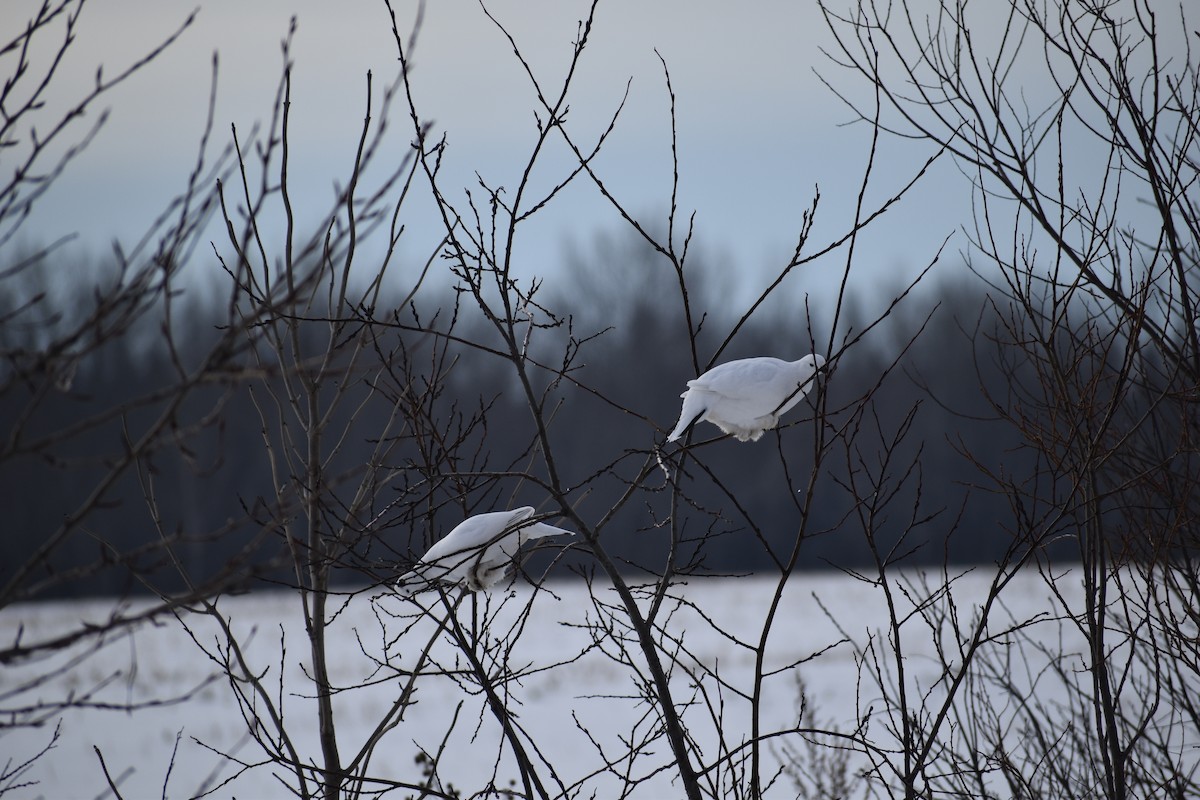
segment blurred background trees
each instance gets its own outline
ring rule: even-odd
[[[941,563],[948,546],[954,563],[989,562],[1006,548],[1012,535],[997,525],[1005,505],[996,496],[969,492],[971,481],[963,479],[960,451],[965,448],[992,467],[1020,441],[999,419],[978,388],[1006,384],[1008,376],[981,333],[973,343],[968,333],[995,322],[981,285],[947,281],[930,284],[913,300],[920,313],[902,307],[838,367],[834,399],[864,394],[915,336],[887,389],[887,413],[895,423],[915,405],[922,407],[913,421],[912,442],[920,442],[927,503],[961,519],[959,527],[976,533],[956,539],[947,528],[931,536],[914,556],[917,564]],[[607,233],[596,237],[591,257],[577,254],[566,268],[579,279],[545,288],[580,336],[601,333],[587,349],[586,368],[596,395],[647,414],[651,423],[668,430],[678,415],[678,398],[690,369],[666,343],[683,325],[679,306],[657,302],[665,290],[651,254],[634,240]],[[189,440],[187,457],[154,462],[169,528],[212,532],[272,493],[259,428],[248,396],[224,398],[220,423],[199,431]],[[69,391],[47,391],[37,410],[37,423],[53,431],[126,403],[131,387],[161,387],[173,375],[172,354],[159,331],[147,324],[144,331],[111,340],[100,354],[79,364]],[[46,530],[67,509],[85,500],[88,483],[56,478],[68,464],[46,459],[13,460],[5,476],[14,530]],[[655,435],[636,417],[618,417],[602,428],[592,422],[604,400],[582,392],[555,412],[563,463],[587,463],[611,441],[639,441],[647,447]],[[462,403],[485,404],[500,418],[520,417],[522,403],[508,390],[511,381],[486,354],[469,350],[457,355],[444,390]],[[729,447],[721,454],[739,496],[751,497],[768,531],[778,531],[783,542],[791,503],[770,486],[774,467],[758,449]],[[93,531],[122,552],[144,543],[143,487],[133,478],[113,485],[104,512],[92,520]],[[795,316],[774,313],[748,324],[728,358],[765,354],[790,357],[804,349],[803,297],[794,300]],[[214,344],[227,320],[220,298],[191,302],[176,324],[188,332],[174,347],[182,363],[197,363]],[[814,541],[801,558],[803,567],[860,567],[870,560],[862,540],[831,536]],[[130,573],[112,568],[46,587],[45,596],[82,596],[138,588]],[[728,548],[715,541],[706,568],[713,573],[749,572],[769,565],[767,555],[726,538]],[[709,283],[720,279],[719,269],[701,265],[690,290],[706,311],[706,330],[727,330],[735,323]],[[225,539],[181,550],[182,561],[202,573],[224,564],[243,543]],[[834,527],[850,501],[837,501],[836,482],[845,480],[844,466],[821,476],[821,504],[814,509],[824,527]],[[76,537],[59,549],[46,568],[65,571],[95,557],[93,538]],[[502,464],[517,458],[526,445],[509,427],[496,426],[488,430],[488,448]],[[7,537],[1,544],[7,565],[22,563],[36,545],[30,537]],[[368,407],[354,410],[357,425],[385,429],[393,409]],[[637,562],[637,525],[614,530],[615,548]],[[350,441],[345,444],[345,463],[368,463],[372,449],[368,442]],[[34,333],[22,335],[15,326],[5,331],[12,349],[34,350]],[[4,397],[6,418],[17,420],[27,399],[14,390]],[[430,292],[427,308],[454,308],[454,294]],[[113,419],[111,436],[95,431],[90,436],[108,446],[119,444],[120,421]],[[382,370],[388,351],[372,351],[359,356]],[[101,475],[105,466],[70,463],[70,468]],[[845,329],[854,332],[870,321],[849,317]],[[379,307],[396,307],[396,301],[381,291]],[[70,319],[83,313],[70,304],[60,313]],[[588,285],[605,275],[603,295]],[[341,577],[353,583],[363,578],[351,569]],[[94,454],[100,446],[78,444]],[[975,366],[980,349],[988,359]],[[179,588],[168,574],[165,586]]]

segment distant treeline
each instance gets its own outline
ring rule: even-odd
[[[823,388],[832,431],[854,405],[873,395],[869,424],[855,427],[853,447],[821,464],[799,566],[856,569],[871,561],[851,486],[862,487],[862,470],[878,470],[895,496],[880,530],[893,537],[910,530],[898,555],[911,564],[988,562],[1010,545],[1008,501],[990,490],[986,470],[1019,470],[1026,455],[1012,426],[998,421],[986,398],[1003,385],[982,281],[928,280],[865,337],[842,353]],[[675,276],[633,243],[600,239],[593,251],[569,255],[537,297],[563,323],[532,332],[529,352],[551,366],[577,343],[579,355],[567,381],[540,371],[555,458],[566,484],[580,487],[578,511],[585,518],[602,516],[634,470],[677,420],[680,391],[695,374]],[[232,559],[271,560],[285,544],[246,550],[274,494],[265,441],[277,442],[278,431],[265,431],[250,389],[215,386],[190,398],[197,429],[180,432],[179,446],[126,473],[105,492],[103,505],[37,575],[81,570],[77,579],[51,592],[89,594],[138,590],[139,576],[154,575],[170,587],[177,557],[191,575],[210,575]],[[794,543],[812,454],[812,406],[805,401],[784,418],[789,425],[753,444],[727,440],[703,448],[704,470],[688,464],[689,502],[677,504],[694,555],[707,573],[742,573],[767,568]],[[32,392],[13,385],[0,399],[5,436],[27,438],[61,430],[171,382],[177,363],[194,364],[226,313],[219,292],[186,295],[174,303],[175,354],[169,353],[156,314],[75,366],[70,384],[39,399],[36,416],[21,416]],[[141,420],[159,412],[160,402],[115,415],[83,437],[0,463],[4,535],[0,537],[0,577],[6,579],[90,492]],[[447,418],[486,410],[486,423],[462,434],[489,469],[511,472],[540,461],[529,451],[531,416],[508,363],[476,347],[463,346],[428,368],[445,379],[436,401]],[[834,352],[869,325],[892,297],[878,281],[856,281],[879,290],[879,297],[848,304],[831,343],[832,299],[805,297],[802,274],[785,288],[791,301],[754,314],[719,360],[763,354],[795,359],[815,348]],[[346,581],[385,579],[458,520],[443,509],[434,530],[389,523],[390,487],[379,487],[379,518],[343,566]],[[672,510],[660,475],[604,529],[610,549],[634,569],[656,569],[666,554],[666,534],[657,526]],[[689,290],[692,306],[705,312],[697,349],[702,366],[742,313],[729,298],[730,278],[709,267],[694,274]],[[427,290],[400,315],[438,329],[457,316],[455,336],[481,343],[496,343],[471,298],[450,288]],[[391,409],[377,401],[340,406],[353,434],[335,469],[355,476]],[[433,467],[415,438],[395,465],[422,481]],[[539,503],[536,485],[494,492],[495,503]],[[6,347],[37,346],[38,332],[0,328]],[[187,544],[166,552],[152,546],[162,530],[182,534]],[[405,356],[418,365],[430,341],[415,332]],[[86,314],[89,291],[80,290],[62,315]],[[161,526],[156,528],[145,497],[151,482]],[[559,565],[587,569],[587,556],[579,552]],[[717,428],[701,424],[692,441],[714,437]],[[723,510],[720,524],[694,510]],[[742,513],[751,516],[760,534],[747,531]],[[884,462],[885,443],[902,439]],[[312,322],[315,343],[326,323]],[[483,486],[487,479],[476,476],[464,484]],[[81,569],[99,561],[105,569]]]

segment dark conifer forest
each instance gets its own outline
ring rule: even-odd
[[[932,281],[872,331],[820,381],[831,410],[878,389],[882,401],[854,457],[875,465],[887,458],[891,492],[920,508],[920,519],[889,519],[877,535],[910,564],[989,563],[1011,546],[1013,534],[1005,525],[1005,500],[988,486],[979,469],[1020,471],[1028,459],[1010,425],[1001,424],[986,398],[1008,384],[994,343],[997,322],[981,283]],[[661,302],[671,288],[652,251],[633,240],[598,234],[592,256],[577,249],[562,273],[544,281],[562,319],[547,333],[546,359],[562,341],[581,340],[581,355],[568,380],[549,387],[550,426],[568,484],[589,484],[579,513],[607,508],[624,487],[619,474],[590,477],[585,470],[599,459],[621,460],[624,448],[660,448],[679,413],[679,394],[692,374],[679,304]],[[156,455],[145,466],[157,484],[155,510],[166,530],[188,532],[177,554],[187,572],[203,580],[242,560],[260,580],[287,579],[269,566],[282,557],[283,541],[264,539],[252,520],[271,499],[271,479],[252,387],[199,389],[180,426],[194,425],[183,447]],[[786,416],[780,429],[751,444],[726,438],[705,447],[722,450],[712,472],[693,473],[700,507],[721,509],[730,496],[753,511],[752,530],[735,516],[693,524],[699,571],[710,574],[748,573],[768,567],[795,535],[799,502],[779,485],[780,464],[805,470],[813,405],[806,401]],[[20,436],[63,430],[171,384],[175,365],[198,363],[215,341],[224,317],[215,293],[195,292],[176,305],[174,353],[147,319],[70,366],[70,380],[41,395]],[[67,446],[1,462],[8,533],[0,542],[6,572],[25,561],[68,511],[81,505],[124,446],[125,430],[160,412],[169,397],[116,414]],[[159,568],[166,587],[180,588],[175,565],[153,547],[156,525],[146,502],[146,483],[131,471],[108,487],[87,529],[40,566],[57,596],[142,591],[136,576]],[[434,363],[422,334],[413,334],[403,354],[415,371],[440,370],[446,382],[433,400],[439,414],[469,419],[477,409],[489,409],[486,426],[460,431],[491,468],[521,464],[527,456],[529,413],[503,366],[474,347],[461,347]],[[818,480],[801,567],[857,570],[871,563],[870,548],[855,524],[852,474],[860,465],[829,460]],[[790,302],[753,321],[722,360],[760,355],[792,359],[830,344],[813,338],[828,322],[828,300],[795,292]],[[375,581],[404,570],[431,532],[413,531],[392,525],[383,514],[339,567],[341,582]],[[661,495],[649,490],[644,506],[627,507],[611,528],[614,550],[628,565],[657,563],[664,543],[651,527]],[[364,441],[350,440],[336,467],[350,477],[370,458],[373,430],[383,430],[394,409],[378,399],[365,405],[347,404],[343,412]],[[488,334],[469,302],[449,289],[397,312],[407,321],[456,313],[463,338],[486,343]],[[714,280],[694,280],[692,301],[705,312],[699,349],[712,348],[737,321],[712,285],[729,281],[709,264]],[[62,297],[50,320],[79,320],[91,314],[92,293],[86,279]],[[0,418],[24,421],[33,388],[23,386],[10,369],[11,390],[0,397]],[[422,473],[453,470],[414,443],[393,455],[397,463]],[[32,351],[49,331],[3,328],[8,352]],[[379,352],[360,374],[372,375],[399,354]],[[842,336],[855,338],[871,319],[846,318]],[[714,439],[721,431],[702,422],[692,440]],[[82,269],[99,286],[112,276]],[[381,487],[381,504],[402,487]],[[554,574],[564,576],[573,559],[565,559]],[[904,442],[890,454],[888,436]],[[627,413],[606,413],[616,403]]]

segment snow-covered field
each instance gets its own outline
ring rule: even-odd
[[[97,748],[125,798],[188,797],[233,775],[235,766],[218,752],[252,763],[262,759],[227,681],[200,646],[216,651],[218,629],[210,618],[188,617],[191,635],[173,617],[111,640],[99,651],[17,699],[10,693],[30,678],[70,659],[75,653],[0,668],[0,700],[6,708],[64,697],[71,691],[92,703],[151,704],[132,713],[99,709],[72,710],[35,728],[0,734],[0,767],[17,765],[49,744],[57,722],[61,734],[50,751],[19,777],[15,798],[95,798],[107,790]],[[527,585],[493,596],[490,607],[465,601],[457,614],[466,626],[492,615],[491,630],[505,635],[530,599],[529,618],[505,658],[509,668],[559,666],[527,675],[510,688],[509,706],[553,773],[567,785],[583,779],[601,762],[595,745],[616,749],[622,737],[646,732],[636,651],[630,666],[612,658],[613,648],[588,648],[593,639],[581,623],[600,619],[582,583],[555,583],[535,596]],[[800,680],[810,695],[806,724],[851,727],[880,690],[860,681],[854,645],[845,643],[829,616],[860,646],[883,630],[887,617],[879,588],[837,573],[794,575],[783,596],[768,647],[768,669],[815,656],[765,682],[765,729],[797,725]],[[353,595],[333,625],[330,669],[334,685],[353,688],[336,695],[336,719],[342,760],[350,760],[400,693],[403,678],[391,668],[375,670],[374,658],[388,656],[393,667],[411,666],[433,630],[429,621],[406,629],[400,617],[414,606],[392,595],[374,596]],[[497,768],[499,728],[480,697],[448,677],[430,676],[418,680],[415,704],[386,736],[371,761],[372,774],[415,783],[422,779],[417,753],[437,750],[457,714],[440,769],[458,789],[482,789]],[[320,761],[306,639],[297,595],[282,590],[223,599],[219,605],[246,646],[247,658],[286,710],[285,723],[302,758]],[[664,626],[687,650],[680,663],[706,665],[735,688],[749,692],[755,653],[713,630],[710,620],[747,641],[756,642],[776,583],[765,578],[692,580],[674,590],[699,608],[678,607]],[[0,615],[0,637],[10,644],[21,627],[26,641],[40,640],[88,618],[101,621],[110,610],[109,603],[56,602],[7,608]],[[907,673],[914,686],[932,687],[939,673],[928,631],[915,624],[906,627]],[[248,769],[212,796],[251,798],[288,795],[270,765]],[[1048,591],[1035,573],[1008,587],[1006,613],[1024,619],[1052,609]],[[733,746],[749,736],[749,707],[727,688],[719,728]],[[955,583],[955,599],[962,620],[985,590],[992,573],[983,568]],[[709,707],[698,703],[686,716],[701,745],[715,753],[715,725]],[[463,663],[453,647],[443,642],[433,650],[443,667]],[[634,768],[646,772],[670,759],[665,742],[659,742],[654,756]],[[686,675],[676,668],[673,679],[680,698],[690,697]],[[644,793],[639,796],[672,796],[669,769],[656,779],[664,794]],[[501,787],[517,775],[502,758],[497,782]],[[604,775],[588,780],[605,797]],[[613,591],[596,591],[606,603],[617,603]],[[156,706],[184,694],[186,702]]]

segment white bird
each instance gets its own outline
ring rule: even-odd
[[[526,522],[534,513],[533,507],[523,507],[512,510],[484,513],[467,518],[429,549],[411,571],[402,576],[397,582],[397,590],[410,593],[432,586],[437,581],[449,584],[459,584],[473,591],[490,588],[501,580],[513,564],[520,548],[531,539],[560,534],[571,535],[571,532],[539,522]]]
[[[676,441],[691,425],[703,420],[713,423],[726,433],[733,434],[740,441],[757,441],[766,430],[776,427],[781,415],[797,404],[813,386],[815,374],[825,365],[824,356],[812,354],[792,362],[770,357],[759,357],[736,360],[720,364],[687,383],[688,389],[681,395],[683,401],[680,419],[666,441]]]

